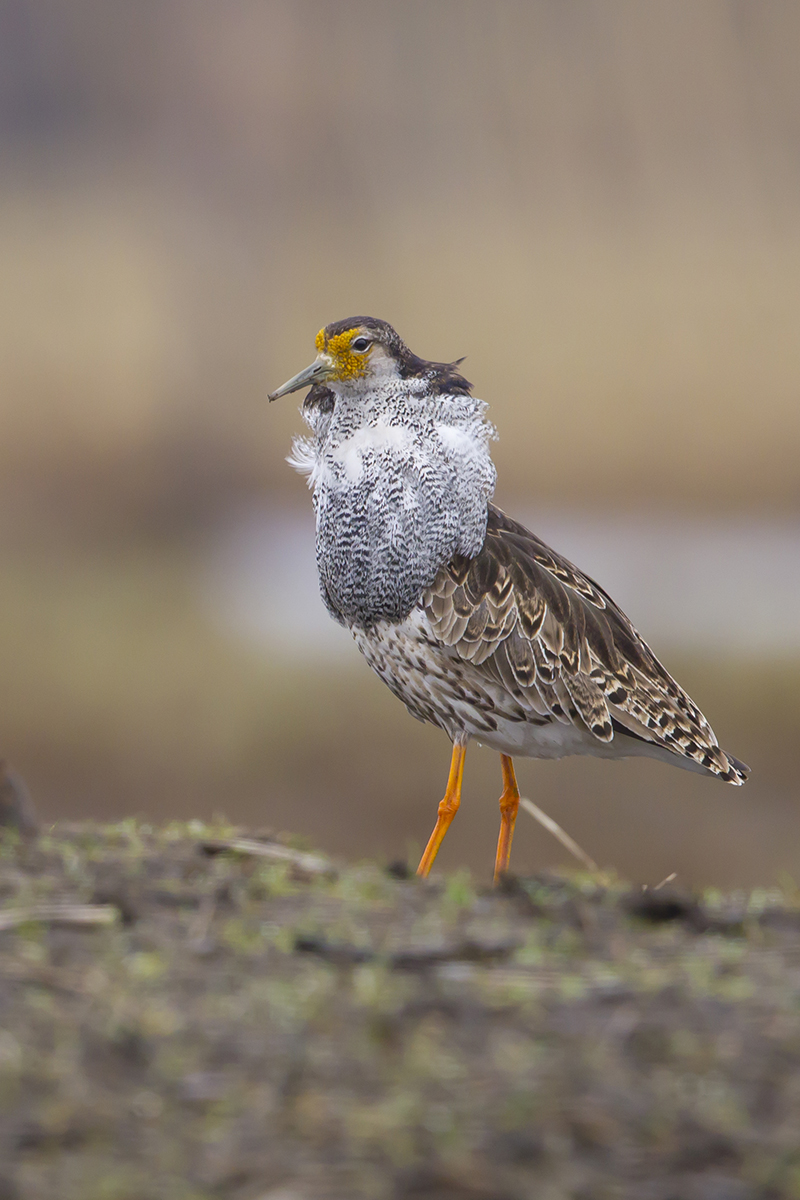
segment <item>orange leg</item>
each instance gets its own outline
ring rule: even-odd
[[[508,870],[515,823],[520,801],[520,795],[511,757],[500,754],[503,780],[503,792],[500,798],[501,823],[498,841],[494,877],[494,882],[497,883],[501,876]]]
[[[454,744],[447,787],[444,798],[439,803],[437,821],[417,869],[417,874],[424,877],[428,875],[447,831],[460,805],[463,773],[466,750],[464,745]]]

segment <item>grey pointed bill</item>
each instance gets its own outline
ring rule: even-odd
[[[268,395],[268,401],[273,401],[283,396],[322,381],[326,378],[330,371],[330,363],[321,358],[317,358],[313,363],[293,377],[277,389]]]

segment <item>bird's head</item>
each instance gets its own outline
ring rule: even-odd
[[[404,359],[412,356],[394,329],[387,323],[376,318],[355,317],[329,324],[318,332],[315,344],[318,356],[311,364],[269,395],[271,401],[287,394],[315,384],[322,384],[334,390],[363,390],[390,377],[401,376]]]
[[[362,393],[393,379],[426,378],[437,389],[464,393],[471,387],[456,370],[457,364],[434,363],[421,359],[412,353],[391,325],[380,319],[362,316],[344,319],[328,325],[319,331],[316,338],[317,357],[311,364],[269,395],[271,401],[292,392],[315,385],[321,385],[336,393]]]

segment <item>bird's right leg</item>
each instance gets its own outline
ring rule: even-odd
[[[438,808],[437,821],[417,869],[417,874],[424,877],[428,875],[447,831],[460,805],[463,773],[466,750],[466,746],[455,743],[453,749],[450,770],[446,792]]]

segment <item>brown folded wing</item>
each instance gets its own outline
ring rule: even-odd
[[[490,504],[486,542],[476,558],[457,556],[442,570],[422,600],[436,639],[452,648],[486,679],[501,685],[526,717],[541,724],[542,718],[584,726],[601,744],[611,742],[616,734],[632,736],[685,757],[730,782],[742,783],[747,769],[721,751],[711,727],[695,704],[669,675],[617,605],[598,585],[497,508]]]

